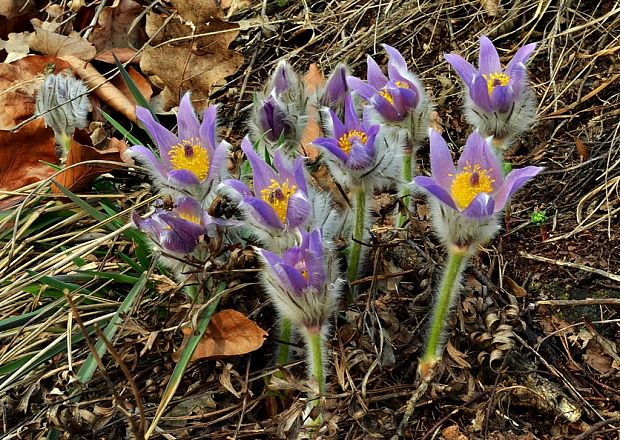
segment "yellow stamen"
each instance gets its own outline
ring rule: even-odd
[[[390,104],[394,104],[394,100],[391,94],[384,88],[385,89],[380,90],[378,93],[386,99]],[[410,87],[411,86],[407,83],[399,81],[395,81],[394,83],[398,88],[402,88],[409,89]]]
[[[295,194],[298,186],[290,184],[289,179],[286,179],[282,184],[274,179],[271,179],[271,182],[269,186],[261,190],[260,195],[263,200],[271,205],[282,223],[285,223],[286,215],[288,206],[288,202],[291,196]]]
[[[461,209],[467,208],[474,198],[481,192],[489,193],[493,192],[493,184],[495,180],[491,178],[489,174],[492,170],[481,169],[480,165],[476,164],[472,167],[468,162],[461,172],[454,176],[450,190],[452,197],[458,207]]]
[[[367,140],[367,137],[365,133],[360,131],[355,130],[351,130],[343,135],[338,139],[339,147],[348,155],[350,152],[353,145],[353,140],[358,140],[360,143],[365,144]]]
[[[196,140],[188,139],[172,147],[168,154],[169,154],[172,167],[176,170],[185,169],[191,171],[201,181],[205,180],[208,175],[210,163],[210,159],[207,150],[203,147]]]
[[[496,86],[505,86],[509,84],[510,77],[504,73],[491,73],[487,75],[485,74],[482,75],[487,82],[488,91],[489,97],[493,91]]]
[[[201,222],[201,218],[197,216],[187,213],[178,213],[181,218],[185,220],[196,224],[200,224]]]

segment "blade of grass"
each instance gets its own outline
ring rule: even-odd
[[[113,52],[112,53],[113,57],[118,68],[122,78],[136,102],[140,106],[145,108],[149,110],[155,120],[159,122],[155,114],[150,107],[149,103],[146,99],[142,94],[138,87],[125,68]]]
[[[146,284],[149,276],[148,271],[141,276],[125,298],[103,332],[107,340],[111,341],[123,319],[123,317],[133,305],[135,300]],[[91,352],[88,357],[77,373],[77,378],[84,384],[90,380],[97,367],[94,355]],[[105,343],[100,339],[95,345],[96,352],[101,359],[106,349]]]
[[[142,145],[142,143],[136,138],[126,129],[118,122],[111,116],[101,109],[98,109],[99,113],[115,128],[127,139],[134,145]]]

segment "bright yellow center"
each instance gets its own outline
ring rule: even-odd
[[[365,144],[367,140],[367,137],[365,133],[360,131],[355,130],[351,130],[343,135],[338,139],[339,147],[348,155],[350,152],[353,145],[353,140],[358,140],[360,143]]]
[[[488,91],[489,97],[493,91],[496,86],[505,86],[509,84],[510,77],[504,73],[491,73],[487,75],[483,74],[483,76],[487,82]]]
[[[291,185],[287,178],[281,185],[277,180],[272,179],[269,186],[261,190],[260,195],[263,200],[272,206],[277,215],[283,224],[285,222],[288,205],[288,202],[291,196],[297,192],[297,185]]]
[[[196,224],[200,224],[201,222],[201,218],[197,216],[187,213],[179,213],[179,217],[180,217],[185,220]]]
[[[378,92],[379,94],[380,95],[384,97],[390,104],[394,104],[394,100],[391,94],[384,88]],[[407,83],[399,81],[395,81],[395,85],[399,88],[403,88],[408,89],[410,88],[410,85]]]
[[[474,198],[481,192],[490,193],[493,191],[493,184],[495,181],[489,175],[490,170],[481,169],[480,164],[475,164],[473,167],[468,163],[461,172],[455,175],[452,182],[450,190],[453,199],[458,207],[461,209],[467,208]]]
[[[190,171],[201,181],[205,180],[208,175],[210,163],[210,159],[207,150],[198,143],[193,140],[183,140],[182,142],[172,147],[168,154],[169,154],[172,167],[176,170],[185,169]]]

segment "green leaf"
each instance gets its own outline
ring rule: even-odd
[[[125,315],[133,305],[135,300],[146,284],[148,277],[148,273],[143,273],[135,285],[128,294],[123,301],[107,326],[103,332],[106,339],[111,342],[117,330],[123,319],[123,315]],[[97,367],[94,355],[91,352],[88,357],[77,373],[77,378],[84,384],[90,380]],[[100,339],[95,345],[96,352],[101,359],[106,350],[105,343]]]
[[[126,129],[118,122],[111,116],[101,109],[98,109],[99,113],[113,126],[128,140],[134,145],[142,145],[142,143],[136,138]]]
[[[145,108],[149,110],[149,111],[157,122],[159,122],[155,114],[152,110],[146,98],[142,94],[138,87],[125,68],[113,52],[112,53],[116,65],[122,77],[130,92],[136,101],[138,105]]]

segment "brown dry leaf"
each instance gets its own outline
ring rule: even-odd
[[[492,17],[495,17],[499,15],[500,9],[499,0],[480,0],[481,5],[487,14]]]
[[[584,142],[579,139],[580,138],[575,138],[575,143],[577,151],[579,155],[580,160],[582,161],[586,160],[589,156],[589,151]]]
[[[76,73],[79,75],[89,89],[93,89],[93,92],[107,104],[133,122],[137,121],[135,114],[135,104],[128,98],[116,87],[111,83],[91,65],[76,57],[72,56],[63,56],[62,59],[68,62]]]
[[[45,127],[43,118],[38,118],[21,127],[17,132],[0,131],[0,189],[10,191],[44,179],[53,174],[55,170],[43,162],[58,163],[58,158],[56,154],[55,137],[51,129]]]
[[[611,357],[607,356],[601,348],[598,343],[590,343],[586,349],[586,352],[583,356],[584,362],[599,373],[604,375],[607,374],[613,370]]]
[[[147,101],[149,101],[153,93],[152,87],[148,82],[137,70],[132,67],[128,67],[127,71],[129,75],[135,83],[140,91]],[[122,93],[136,106],[137,103],[122,77],[118,75],[110,82]]]
[[[109,64],[115,64],[114,54],[121,63],[126,63],[130,61],[130,59],[132,63],[139,63],[141,58],[141,54],[138,54],[136,50],[129,48],[117,48],[105,51],[98,53],[94,60],[105,62]]]
[[[461,352],[448,341],[446,346],[446,350],[451,358],[461,367],[467,369],[471,369],[471,365],[466,359],[465,354]]]
[[[231,309],[225,309],[212,316],[207,329],[196,349],[191,360],[204,359],[211,359],[244,354],[254,351],[261,347],[268,333],[241,313]],[[173,357],[176,362],[192,332],[191,327],[183,327],[184,340],[180,348]]]
[[[96,47],[75,34],[68,36],[64,36],[43,28],[42,23],[38,20],[33,19],[32,22],[35,28],[35,32],[31,36],[29,42],[31,49],[40,52],[45,55],[60,57],[73,56],[85,61],[90,60],[96,56]]]
[[[166,18],[152,12],[147,15],[146,32],[153,40],[146,48],[140,63],[141,70],[148,75],[155,84],[163,88],[164,106],[170,108],[178,104],[181,93],[191,90],[194,103],[199,111],[205,107],[212,87],[228,76],[236,72],[243,63],[243,55],[227,48],[239,33],[239,26],[222,20],[223,12],[215,0],[171,0],[182,20],[174,19],[165,24]],[[176,40],[171,43],[166,43],[171,40]]]
[[[504,276],[504,284],[508,292],[515,296],[515,297],[522,298],[527,296],[527,290],[514,281],[513,279],[507,276]]]
[[[32,33],[30,32],[23,32],[19,33],[8,33],[8,40],[0,40],[0,50],[4,49],[8,54],[3,63],[10,63],[25,57],[29,54],[30,47],[29,46],[29,39]]]
[[[442,430],[442,435],[445,440],[466,440],[468,439],[460,430],[459,426],[457,425],[452,425]]]
[[[57,58],[45,56],[28,56],[10,64],[0,63],[0,130],[12,129],[15,125],[31,117],[35,111],[35,97],[37,89],[44,79],[43,72],[47,65],[52,64],[56,67],[55,73],[71,67],[68,64]]]
[[[118,162],[122,162],[121,156],[127,148],[126,143],[115,138],[111,138],[109,143],[106,149],[96,149],[90,145],[90,139],[85,131],[81,130],[77,130],[71,142],[71,146],[68,154],[65,167],[69,168],[57,176],[55,180],[73,192],[76,192],[89,189],[95,178],[118,167],[111,164],[88,164],[71,166],[85,161],[100,160]],[[57,194],[63,194],[56,185],[52,185],[52,193]]]
[[[308,112],[308,120],[301,137],[302,153],[312,160],[316,159],[320,152],[318,148],[312,145],[312,142],[321,135],[321,128],[318,122],[318,109],[314,107],[309,107]],[[309,94],[314,93],[323,84],[326,79],[315,63],[312,63],[309,67],[308,71],[304,77],[304,81],[306,85]]]
[[[0,16],[4,16],[8,19],[11,19],[20,15],[23,15],[29,12],[33,9],[35,5],[33,1],[27,0],[2,0],[0,3]]]
[[[144,36],[140,26],[131,27],[134,21],[141,13],[144,7],[141,4],[133,0],[115,0],[112,5],[104,7],[99,16],[98,23],[88,40],[95,45],[97,51],[101,51],[114,48],[137,47],[141,46],[144,41]]]

